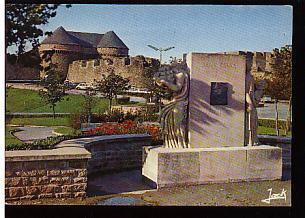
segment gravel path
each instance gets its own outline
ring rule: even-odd
[[[22,141],[25,142],[31,142],[34,140],[39,139],[43,139],[52,136],[57,136],[53,132],[56,127],[51,127],[33,126],[26,126],[22,127],[18,127],[18,129],[23,130],[15,133],[14,132],[15,137],[16,137]]]

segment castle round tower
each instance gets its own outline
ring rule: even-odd
[[[111,59],[115,57],[128,57],[128,48],[123,42],[113,31],[108,31],[110,32],[105,33],[102,38],[97,47],[97,51],[103,60],[104,59]]]
[[[70,33],[66,31],[63,27],[59,27],[54,31],[52,35],[43,40],[39,48],[40,57],[44,52],[53,51],[52,60],[51,58],[53,64],[56,64],[58,70],[61,74],[64,80],[66,76],[68,71],[69,65],[72,61],[80,59],[86,59],[89,57],[96,57],[97,55],[96,49],[89,43],[76,37]],[[40,75],[42,79],[45,75],[45,72],[41,71]],[[42,59],[42,66],[45,66],[47,63]]]

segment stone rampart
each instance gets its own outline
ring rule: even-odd
[[[122,58],[113,58],[112,60],[104,59],[85,60],[81,60],[73,61],[69,66],[68,74],[67,79],[72,82],[78,82],[93,83],[95,79],[98,81],[102,79],[103,74],[107,75],[112,72],[130,80],[130,85],[140,87],[145,87],[145,80],[147,80],[146,69],[157,66],[158,62],[148,58],[144,58],[142,59],[137,57],[129,58],[124,57]]]

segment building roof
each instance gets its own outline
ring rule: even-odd
[[[67,31],[61,26],[54,31],[52,35],[43,40],[41,44],[51,44],[72,45],[80,45],[84,47],[90,47],[111,48],[124,48],[129,49],[116,34],[112,31],[108,32],[105,34],[91,33],[79,32]]]
[[[54,44],[71,45],[80,45],[84,47],[92,47],[92,44],[89,43],[69,33],[61,26],[54,31],[52,35],[47,37],[47,38],[42,41],[42,44]]]
[[[123,42],[113,31],[108,31],[110,32],[105,33],[98,45],[97,47],[100,48],[123,48],[128,49],[128,48]]]
[[[92,33],[78,32],[68,31],[66,31],[70,34],[91,44],[93,47],[97,47],[97,46],[102,38],[104,34]]]

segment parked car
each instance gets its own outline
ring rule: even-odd
[[[273,101],[271,97],[269,96],[263,96],[262,101],[265,103],[272,103]]]
[[[67,80],[64,81],[64,86],[68,89],[73,89],[77,87],[78,83],[74,83]]]
[[[76,88],[76,89],[81,90],[86,90],[91,87],[85,83],[81,83],[77,85]]]

